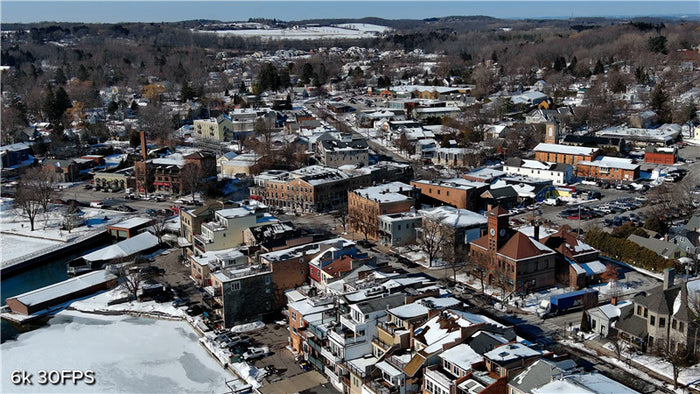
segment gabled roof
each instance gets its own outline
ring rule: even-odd
[[[647,307],[651,312],[666,315],[671,314],[674,302],[680,290],[680,286],[674,286],[664,290],[661,286],[651,290],[647,296],[641,296],[635,297],[635,303]]]
[[[520,232],[516,232],[498,251],[499,254],[514,260],[519,260],[526,259],[542,255],[555,253],[554,251],[548,247]]]
[[[579,255],[597,252],[597,250],[584,242],[577,239],[575,235],[564,230],[565,229],[560,229],[555,233],[541,240],[542,243],[548,247],[553,249],[567,257],[573,259]]]

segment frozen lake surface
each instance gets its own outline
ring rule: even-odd
[[[47,326],[27,333],[21,334],[16,341],[8,341],[0,345],[2,356],[2,379],[0,383],[0,393],[19,392],[114,392],[137,393],[218,393],[226,391],[225,381],[234,379],[233,375],[222,368],[199,344],[198,337],[187,323],[180,321],[168,321],[122,316],[101,316],[72,311],[63,311],[50,320]],[[96,383],[90,386],[83,383],[54,386],[37,384],[39,370],[94,370]],[[13,386],[10,374],[14,370],[25,370],[33,375],[33,386]]]

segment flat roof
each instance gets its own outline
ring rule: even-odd
[[[104,283],[117,278],[115,275],[106,270],[98,270],[48,286],[12,297],[21,303],[27,306],[35,305],[87,289],[96,285]]]

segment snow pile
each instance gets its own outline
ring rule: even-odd
[[[245,362],[239,362],[237,363],[233,363],[229,366],[235,370],[239,377],[243,378],[246,382],[252,386],[257,389],[261,386],[261,382],[265,375],[265,371],[257,368]]]
[[[9,385],[11,370],[35,371],[68,369],[95,372],[95,385],[81,384],[66,386],[69,392],[109,392],[150,393],[161,392],[206,393],[226,391],[225,381],[235,378],[220,367],[198,344],[197,336],[185,322],[168,321],[137,318],[126,316],[96,316],[73,311],[63,311],[50,320],[48,326],[19,335],[17,341],[7,341],[0,346],[3,355],[2,372],[3,385]],[[13,392],[55,392],[57,387],[50,385],[36,385],[37,374],[34,374],[34,385],[10,387]]]
[[[263,322],[261,321],[258,321],[254,322],[235,326],[230,329],[232,333],[240,333],[250,331],[252,331],[263,328],[265,326]]]
[[[109,305],[114,302],[128,297],[128,292],[118,287],[109,291],[100,293],[92,297],[71,303],[71,308],[76,310],[85,312],[120,313],[130,312],[139,313],[155,316],[164,316],[176,318],[183,318],[185,315],[184,310],[173,307],[171,303],[157,303],[154,301],[148,301],[144,302],[134,301]]]

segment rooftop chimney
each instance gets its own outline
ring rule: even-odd
[[[673,286],[674,286],[675,272],[676,271],[672,268],[667,268],[664,270],[663,283],[663,290],[666,290]]]
[[[539,241],[539,222],[535,222],[534,227],[534,231],[533,238],[538,241]]]
[[[141,131],[140,133],[141,145],[141,153],[144,160],[147,158],[147,151],[146,142],[145,131]]]

